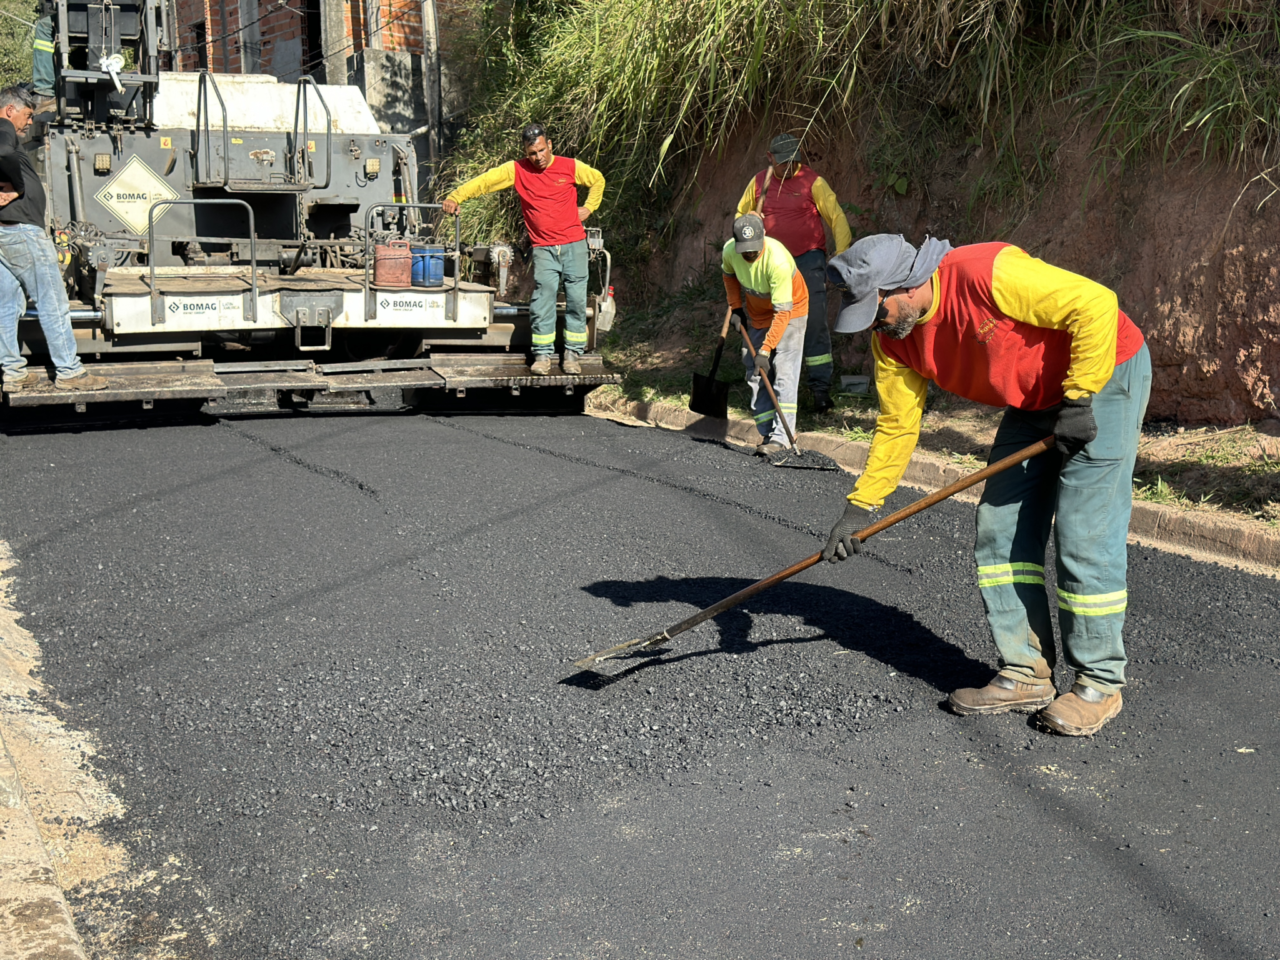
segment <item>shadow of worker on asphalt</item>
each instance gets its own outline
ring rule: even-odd
[[[904,611],[840,588],[788,581],[755,596],[709,621],[719,633],[719,648],[679,653],[670,646],[618,658],[622,671],[608,676],[588,668],[560,682],[589,689],[600,689],[641,670],[692,658],[730,653],[747,654],[763,648],[804,644],[826,640],[876,659],[900,673],[920,679],[942,692],[968,685],[980,686],[988,680],[992,669],[989,663],[974,659]],[[600,580],[583,588],[588,594],[628,607],[679,601],[703,610],[755,582],[741,578],[710,577],[674,579],[662,576],[642,581]],[[821,630],[820,635],[750,639],[755,616],[801,617],[806,625]],[[652,622],[632,635],[644,636],[678,621],[675,616],[665,623]],[[629,639],[618,637],[601,643],[601,647]],[[680,644],[680,635],[671,644]]]

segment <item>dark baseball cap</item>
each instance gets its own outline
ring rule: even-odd
[[[794,135],[784,133],[776,136],[771,140],[769,152],[773,155],[774,162],[783,163],[799,160],[800,156],[800,142]]]
[[[733,227],[733,233],[735,244],[735,253],[746,253],[763,250],[765,234],[763,219],[755,213],[747,213],[735,219]]]

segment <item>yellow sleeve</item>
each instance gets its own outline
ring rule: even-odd
[[[811,193],[815,206],[831,230],[835,245],[835,254],[840,254],[852,244],[852,234],[845,213],[841,208],[834,192],[822,177],[818,177],[814,182]]]
[[[879,335],[872,335],[872,346],[876,362],[875,377],[880,409],[865,469],[847,499],[860,506],[870,509],[880,506],[886,497],[896,489],[917,444],[927,391],[927,379],[911,368],[887,356],[881,348]]]
[[[588,195],[584,204],[590,211],[595,212],[600,206],[605,185],[605,178],[599,171],[579,160],[575,165],[575,183],[589,187]]]
[[[1063,385],[1066,397],[1074,399],[1095,394],[1110,380],[1114,369],[1118,331],[1118,300],[1115,293],[1094,281],[1034,258],[1019,248],[1009,247],[999,253],[993,263],[992,290],[996,305],[1010,318],[1038,327],[1068,331],[1071,335],[1070,365]]]
[[[495,192],[513,186],[515,181],[515,161],[509,161],[504,164],[490,169],[457,187],[446,199],[461,203],[478,196]]]
[[[752,177],[749,182],[741,198],[737,207],[736,215],[741,216],[754,211],[756,203],[755,177]]]

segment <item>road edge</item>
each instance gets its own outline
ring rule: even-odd
[[[27,803],[20,777],[0,729],[0,838],[0,942],[0,957],[8,960],[87,960],[87,956],[34,816]]]
[[[1244,520],[1205,511],[1194,511],[1135,501],[1130,524],[1130,540],[1147,546],[1228,566],[1237,566],[1265,576],[1280,578],[1280,534],[1271,534]],[[718,420],[661,402],[632,401],[616,397],[598,397],[594,394],[588,398],[586,413],[677,430],[705,438],[753,446],[760,439],[753,422],[745,419]],[[959,479],[972,471],[917,449],[904,474],[902,483],[930,493]],[[859,472],[865,467],[869,442],[846,440],[824,433],[804,432],[797,436],[798,445],[830,456],[849,472]],[[959,499],[976,501],[984,486],[980,484],[959,495]]]

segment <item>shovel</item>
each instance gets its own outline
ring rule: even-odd
[[[729,383],[717,381],[717,374],[727,336],[732,308],[727,312],[709,373],[705,375],[694,373],[692,379],[692,389],[689,404],[690,411],[709,417],[727,420]]]
[[[678,635],[740,604],[751,597],[817,564],[823,555],[820,551],[793,565],[757,582],[653,636],[628,641],[590,655],[574,663],[579,668],[590,668],[600,661],[665,645]],[[1049,436],[946,487],[924,497],[854,534],[863,543],[871,536],[940,502],[961,491],[1055,447],[1055,437]]]

